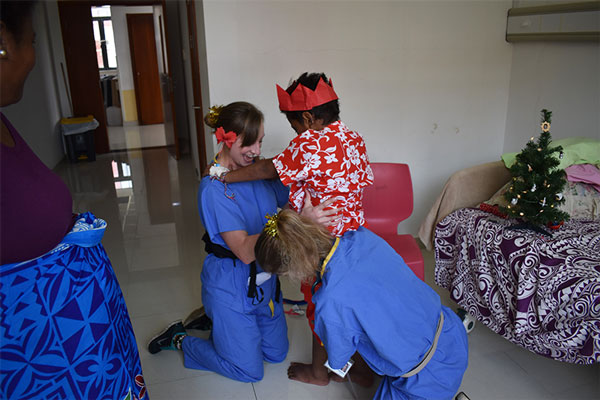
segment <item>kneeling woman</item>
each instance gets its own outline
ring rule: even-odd
[[[313,300],[316,306],[315,317],[315,329],[327,351],[330,369],[343,370],[353,354],[357,351],[374,371],[384,377],[374,398],[381,399],[451,399],[458,390],[468,362],[468,346],[466,332],[458,316],[440,303],[439,296],[428,286],[415,276],[399,255],[382,239],[364,227],[334,239],[325,229],[288,210],[284,210],[269,219],[255,246],[256,259],[266,271],[302,280],[317,275]]]
[[[288,349],[287,328],[276,277],[265,273],[255,264],[254,245],[266,221],[266,214],[275,212],[287,203],[288,191],[277,179],[226,184],[220,177],[223,173],[249,165],[260,155],[262,139],[264,135],[263,115],[254,105],[244,102],[234,102],[220,109],[213,109],[206,119],[208,125],[216,129],[217,141],[224,144],[211,167],[211,176],[203,177],[198,194],[198,203],[201,219],[206,231],[204,239],[209,253],[204,262],[201,275],[203,304],[207,315],[213,322],[210,340],[187,336],[181,321],[174,323],[151,341],[148,348],[151,354],[166,349],[179,349],[184,351],[185,367],[213,371],[232,379],[247,382],[260,381],[263,376],[263,361],[280,362],[285,359]]]

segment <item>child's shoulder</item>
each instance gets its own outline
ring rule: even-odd
[[[343,121],[339,120],[336,121],[330,124],[321,131],[319,131],[319,133],[324,134],[337,134],[341,133],[348,134],[358,134],[357,132],[350,129]]]
[[[294,138],[291,143],[295,146],[311,143],[334,140],[361,140],[362,138],[359,133],[348,128],[340,119],[319,130],[309,129],[301,133]]]
[[[345,124],[340,120],[339,120],[329,125],[321,131],[317,132],[321,137],[334,138],[334,136],[337,140],[354,142],[357,141],[362,142],[363,140],[362,136],[358,132],[351,129]]]

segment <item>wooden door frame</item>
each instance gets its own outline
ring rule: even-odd
[[[201,88],[200,72],[197,39],[197,30],[196,21],[195,2],[190,0],[186,0],[188,27],[189,44],[190,54],[194,104],[192,105],[195,119],[197,145],[200,171],[198,172],[202,177],[207,167],[205,135],[202,97]]]
[[[167,74],[168,82],[168,94],[170,98],[171,112],[174,135],[174,154],[171,153],[177,161],[181,158],[178,136],[177,131],[178,133],[175,102],[173,93],[172,66],[169,44],[169,32],[166,14],[167,7],[166,4],[166,0],[161,0],[160,3],[163,15],[162,22],[164,30],[164,35],[165,45],[167,64],[164,69],[169,72]],[[163,109],[165,105],[163,99]],[[164,120],[165,124],[169,121]],[[167,146],[169,148],[168,143]]]
[[[100,77],[96,60],[91,12],[83,12],[91,6],[84,2],[66,1],[58,1],[59,18],[63,40],[64,52],[68,75],[69,87],[73,116],[80,117],[92,114],[99,124],[94,135],[95,153],[105,153],[110,151],[109,146],[106,118],[100,83]],[[69,42],[65,46],[64,37],[78,39]],[[88,59],[93,59],[93,71]],[[88,75],[92,75],[92,79],[88,79]],[[83,63],[79,60],[88,60]],[[84,30],[82,23],[86,26]],[[93,76],[97,77],[96,81]]]

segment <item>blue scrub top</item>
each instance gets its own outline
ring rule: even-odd
[[[253,181],[226,184],[208,177],[204,177],[201,182],[198,195],[198,204],[201,220],[213,243],[218,244],[229,249],[219,233],[238,230],[246,231],[250,235],[257,234],[261,232],[266,222],[265,214],[275,214],[278,207],[282,207],[287,203],[289,191],[278,179]],[[234,195],[233,199],[226,197]]]
[[[213,243],[218,244],[230,250],[221,236],[222,232],[241,230],[251,235],[260,233],[266,222],[266,214],[275,214],[278,207],[284,206],[288,199],[288,189],[278,180],[266,180],[234,183],[225,185],[221,182],[205,177],[201,182],[198,195],[198,203],[201,220]],[[237,259],[219,258],[210,253],[204,260],[201,276],[203,301],[206,307],[216,302],[240,312],[254,312],[256,308],[266,305],[274,295],[276,288],[276,277],[273,276],[258,288],[255,298],[248,298],[247,294],[250,269],[248,265]],[[257,272],[262,272],[262,268],[257,263]]]
[[[415,276],[399,255],[384,241],[362,226],[356,231],[344,233],[326,266],[321,288],[313,295],[313,301],[316,305],[315,320],[315,330],[327,349],[330,365],[337,369],[342,368],[357,350],[377,374],[395,377],[403,375],[420,362],[432,344],[441,310],[440,298],[428,285]]]

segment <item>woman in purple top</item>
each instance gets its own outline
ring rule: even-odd
[[[31,150],[2,113],[1,117],[0,178],[1,187],[0,200],[0,263],[4,264],[34,258],[47,252],[59,243],[72,226],[71,196],[67,188],[60,178],[47,168]],[[30,20],[20,29],[14,20],[6,21],[2,13],[2,46],[0,50],[0,77],[1,81],[0,106],[4,107],[18,102],[22,96],[25,79],[35,64],[34,33]],[[40,228],[39,223],[42,219],[46,222]]]
[[[47,168],[28,146],[4,115],[0,113],[2,134],[2,143],[0,149],[0,181],[2,190],[0,194],[0,264],[12,263],[32,259],[42,255],[54,248],[70,230],[73,225],[72,202],[71,194],[61,178]],[[4,90],[2,90],[2,106],[4,106]]]
[[[63,181],[42,163],[4,115],[0,115],[0,399],[76,398],[87,399],[146,399],[147,395],[135,339],[123,296],[109,260],[100,242],[107,223],[89,213],[72,215],[72,197]],[[33,19],[33,1],[1,0],[0,5],[0,108],[20,102],[25,81],[35,62]]]

